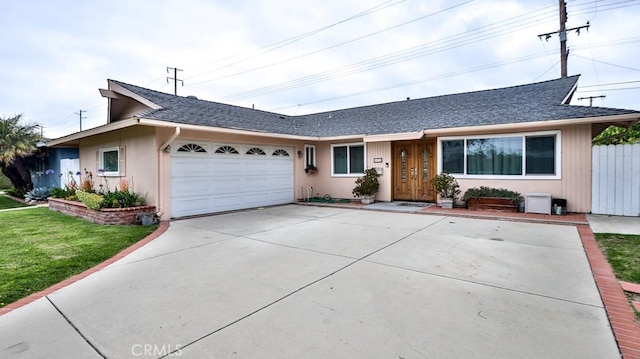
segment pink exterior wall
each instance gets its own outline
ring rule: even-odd
[[[80,172],[90,171],[94,174],[94,186],[96,190],[100,184],[107,185],[113,190],[119,185],[120,179],[128,180],[134,191],[143,194],[148,205],[157,205],[157,175],[158,171],[157,150],[155,138],[155,128],[138,126],[135,127],[111,132],[82,139],[79,144],[80,164]],[[125,146],[125,161],[124,176],[110,176],[102,179],[97,175],[99,167],[97,152],[102,148],[116,147]]]
[[[360,175],[338,176],[332,176],[331,161],[332,152],[331,147],[332,144],[348,143],[358,143],[362,141],[355,139],[347,141],[325,142],[316,143],[317,157],[317,166],[319,170],[317,174],[306,179],[302,178],[300,182],[313,186],[314,194],[316,196],[322,197],[327,194],[334,198],[356,199],[351,192],[355,186],[355,181]],[[375,142],[365,144],[366,162],[366,168],[371,168],[378,167],[383,168],[383,175],[379,178],[380,186],[380,190],[374,198],[378,201],[391,201],[391,168],[384,165],[388,162],[391,167],[391,142]],[[382,158],[383,163],[374,163],[374,158]]]
[[[567,200],[567,211],[585,213],[590,212],[591,200],[591,125],[583,125],[569,126],[561,128],[561,148],[562,158],[560,179],[540,179],[536,180],[522,179],[508,179],[504,180],[494,179],[458,179],[463,194],[468,188],[482,186],[504,188],[522,193],[549,193],[555,198],[562,198]],[[543,130],[556,130],[559,128],[549,128]]]
[[[80,168],[97,173],[96,153],[101,148],[120,146],[126,147],[125,178],[133,182],[135,190],[145,195],[148,204],[156,206],[160,212],[162,219],[169,219],[171,212],[171,154],[159,151],[160,146],[174,134],[175,128],[157,128],[137,126],[83,139],[80,143]],[[561,128],[562,169],[561,178],[548,180],[511,179],[507,180],[485,179],[459,179],[462,191],[477,186],[503,187],[523,193],[538,192],[551,193],[553,197],[567,199],[569,212],[589,212],[591,200],[591,125],[575,125]],[[339,176],[331,176],[331,145],[341,143],[357,143],[361,141],[355,140],[330,142],[326,141],[318,142],[221,133],[182,130],[177,140],[195,140],[287,146],[294,148],[294,199],[303,198],[302,187],[313,187],[313,196],[323,196],[327,194],[334,198],[346,198],[353,199],[352,191],[357,175],[343,177]],[[369,142],[365,144],[367,168],[382,167],[383,174],[380,178],[381,188],[375,199],[379,201],[392,201],[392,143],[388,141],[382,142]],[[304,157],[298,157],[298,151],[304,152],[305,145],[315,145],[318,174],[309,175],[304,172]],[[119,177],[107,177],[111,186],[115,186]],[[381,158],[383,163],[374,163],[374,158]],[[558,128],[546,128],[534,130],[558,130]],[[97,186],[100,182],[100,178],[94,177]]]

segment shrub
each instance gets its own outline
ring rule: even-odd
[[[0,190],[4,190],[12,188],[12,184],[9,179],[5,176],[1,174],[0,175]]]
[[[459,196],[461,192],[457,180],[453,176],[446,172],[442,172],[442,173],[433,177],[432,182],[440,198],[450,198],[454,200]]]
[[[24,196],[24,197],[27,202],[36,201],[45,201],[50,195],[50,194],[49,190],[45,187],[37,187],[27,192]]]
[[[18,189],[14,188],[10,188],[10,189],[5,190],[5,194],[6,193],[11,196],[18,198],[23,198],[26,193],[25,191]]]
[[[492,188],[484,186],[481,186],[468,189],[463,196],[463,200],[466,201],[471,198],[477,199],[483,197],[510,198],[515,205],[519,204],[522,200],[521,193],[501,188]]]
[[[123,190],[118,191],[104,193],[104,200],[103,207],[108,208],[124,208],[142,205],[144,204],[144,200],[140,194]]]
[[[97,209],[101,208],[104,198],[104,196],[95,193],[91,193],[80,190],[76,190],[76,194],[79,200],[89,209],[97,210]]]
[[[363,177],[359,177],[355,182],[356,186],[352,191],[353,195],[357,197],[367,197],[375,195],[379,189],[379,184],[378,179],[379,175],[375,169],[371,168],[366,170]]]
[[[55,198],[59,198],[68,200],[72,200],[76,199],[77,201],[76,190],[72,188],[64,188],[54,187],[49,190],[50,194],[51,197]]]

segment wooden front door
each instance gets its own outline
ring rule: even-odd
[[[394,200],[423,201],[435,201],[435,192],[430,180],[435,174],[435,155],[434,150],[435,144],[434,140],[420,141],[403,141],[394,143],[393,174]]]

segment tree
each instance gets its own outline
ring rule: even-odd
[[[40,139],[40,135],[37,131],[37,125],[33,124],[23,124],[22,115],[17,115],[12,117],[4,118],[0,116],[0,171],[9,179],[16,190],[23,193],[33,188],[29,168],[30,157],[37,151],[36,142]]]
[[[593,139],[592,142],[593,145],[610,145],[619,144],[640,143],[640,122],[636,122],[635,124],[627,128],[623,127],[615,126],[610,126]]]

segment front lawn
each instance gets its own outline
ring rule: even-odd
[[[4,195],[0,194],[0,210],[5,209],[15,208],[28,206],[27,204],[17,201],[14,200]]]
[[[640,284],[640,235],[629,235],[600,233],[596,233],[595,238],[606,257],[608,261],[611,265],[618,279],[623,281]]]
[[[80,218],[69,216],[43,208],[33,208],[16,211],[0,212],[0,307],[37,292],[96,265],[109,258],[153,232],[158,226],[120,226],[95,224]]]

